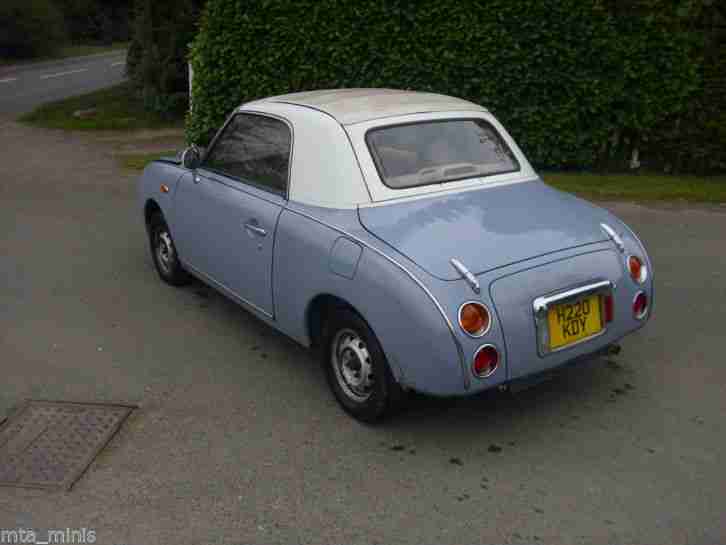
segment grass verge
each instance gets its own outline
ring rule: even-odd
[[[20,121],[36,126],[70,130],[121,130],[175,128],[183,127],[183,114],[171,119],[162,115],[145,110],[143,101],[133,94],[127,82],[113,87],[46,104],[21,117]],[[95,114],[89,117],[79,118],[74,116],[74,111],[96,109]]]
[[[99,45],[85,44],[69,45],[59,48],[55,54],[37,58],[17,60],[19,59],[0,58],[0,66],[13,65],[18,65],[77,57],[85,56],[104,53],[108,53],[119,50],[124,50],[128,48],[130,42],[116,42],[110,45]]]
[[[141,171],[144,169],[147,164],[161,157],[170,156],[175,156],[178,150],[169,150],[162,152],[128,154],[118,155],[117,158],[122,167],[130,170]]]
[[[636,175],[620,174],[561,173],[543,173],[544,180],[549,184],[559,189],[587,198],[597,200],[662,201],[677,201],[719,203],[726,203],[726,176],[702,177],[692,176],[640,174]]]

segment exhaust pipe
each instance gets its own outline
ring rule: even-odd
[[[621,350],[621,346],[618,344],[610,344],[606,349],[606,354],[609,356],[616,356],[620,354]]]

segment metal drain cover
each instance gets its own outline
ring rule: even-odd
[[[109,404],[32,401],[27,402],[0,427],[0,486],[58,489],[69,489],[82,474],[117,431],[134,407]]]

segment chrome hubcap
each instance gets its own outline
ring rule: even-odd
[[[336,334],[332,344],[332,362],[336,378],[342,389],[348,397],[357,402],[364,402],[371,396],[374,379],[370,354],[364,341],[357,333],[349,329],[343,329]]]
[[[156,252],[157,254],[159,265],[166,274],[170,274],[172,269],[172,265],[174,258],[174,247],[169,233],[165,231],[161,231],[157,236]]]

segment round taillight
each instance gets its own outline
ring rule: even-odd
[[[483,304],[475,302],[467,302],[460,307],[459,312],[459,323],[462,329],[469,335],[473,337],[480,337],[488,332],[490,324],[490,315],[488,310]]]
[[[641,291],[642,292],[638,292],[633,300],[633,314],[635,318],[639,320],[643,319],[646,315],[648,311],[648,301],[647,297],[645,293]]]
[[[497,368],[499,363],[499,354],[496,348],[491,345],[483,345],[475,352],[472,368],[474,375],[479,378],[485,378],[493,374]]]
[[[640,284],[644,283],[647,278],[647,268],[640,258],[633,256],[629,256],[627,263],[629,271],[630,276],[636,283]]]

